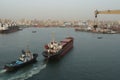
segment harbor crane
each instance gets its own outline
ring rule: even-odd
[[[120,10],[107,10],[101,11],[95,10],[94,14],[95,12],[95,18],[97,21],[97,15],[100,14],[120,14]],[[97,24],[96,23],[93,27],[96,29],[97,28]]]
[[[100,14],[120,14],[120,10],[109,10],[101,11],[95,10],[95,18],[97,18],[97,15]]]

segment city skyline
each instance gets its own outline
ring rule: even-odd
[[[120,5],[119,6],[120,1],[118,0],[86,0],[58,0],[60,1],[54,0],[0,0],[0,6],[1,4],[0,11],[1,9],[0,18],[21,19],[21,18],[32,19],[62,19],[60,20],[81,19],[83,20],[92,19],[93,21],[94,17],[94,12],[96,9],[99,10],[114,10],[119,9]],[[118,15],[99,15],[99,20],[120,20],[120,16]]]

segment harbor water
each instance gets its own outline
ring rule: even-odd
[[[0,80],[120,80],[120,76],[119,78],[120,72],[120,34],[101,34],[93,33],[81,32],[77,32],[72,28],[35,28],[31,27],[33,28],[26,28],[20,31],[14,33],[4,34],[0,34]],[[59,60],[53,61],[44,61],[44,58],[41,53],[44,49],[44,45],[48,43],[52,40],[52,35],[53,31],[55,34],[54,36],[56,41],[59,41],[64,39],[64,38],[69,36],[74,37],[74,48],[63,57]],[[29,65],[17,71],[10,73],[6,73],[4,69],[3,70],[4,65],[19,58],[21,54],[21,50],[27,48],[28,45],[32,53],[38,53],[39,57],[37,58],[38,62],[34,64]],[[32,32],[35,31],[35,33]],[[100,37],[102,38],[97,38]]]

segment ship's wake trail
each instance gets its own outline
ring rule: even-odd
[[[7,71],[4,69],[2,70],[0,70],[0,74],[5,73]]]
[[[8,79],[9,80],[24,80],[29,78],[38,73],[42,70],[46,68],[47,64],[38,64],[40,65],[36,65],[35,67],[28,71],[20,74],[18,74],[15,76]]]

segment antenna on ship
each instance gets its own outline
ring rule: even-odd
[[[55,39],[55,34],[56,33],[52,32],[52,40],[54,43]]]
[[[29,52],[29,45],[27,45],[27,47],[26,51]]]

